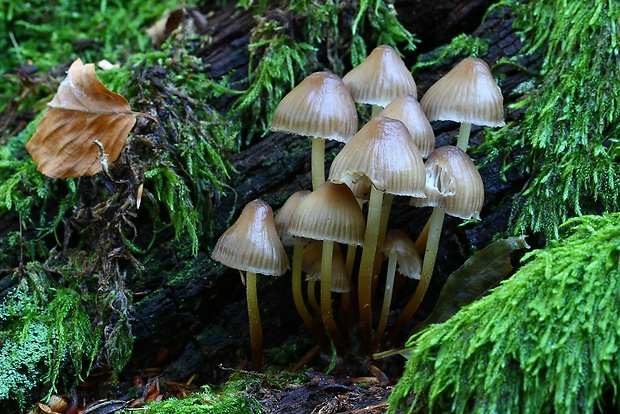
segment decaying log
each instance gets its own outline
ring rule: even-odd
[[[156,356],[154,350],[165,349],[169,355],[165,373],[171,380],[184,380],[192,374],[199,374],[199,382],[216,382],[224,375],[217,365],[236,366],[248,356],[248,337],[244,290],[238,273],[213,264],[205,251],[197,257],[181,261],[170,258],[156,270],[164,279],[182,273],[188,276],[162,289],[154,285],[136,286],[133,291],[149,293],[143,298],[137,294],[132,326],[135,337],[135,356],[131,365],[143,366],[154,363]],[[230,189],[215,207],[214,222],[216,236],[221,233],[247,202],[257,198],[267,201],[276,210],[290,194],[298,190],[310,188],[309,162],[310,140],[282,133],[273,133],[237,154],[232,159],[236,172],[229,182]],[[460,0],[442,1],[411,1],[397,3],[396,7],[402,22],[422,40],[420,50],[428,50],[447,42],[456,34],[466,31],[489,41],[487,61],[493,64],[499,57],[516,54],[520,45],[511,25],[512,19],[508,11],[497,9],[481,24],[482,15],[491,2]],[[526,178],[512,170],[507,171],[505,182],[498,177],[503,160],[493,160],[480,169],[485,185],[485,200],[481,223],[461,226],[462,220],[448,217],[444,226],[434,279],[416,321],[423,319],[431,310],[443,281],[471,255],[473,250],[486,246],[494,236],[506,229],[510,210],[511,197],[520,190]],[[208,32],[213,41],[197,52],[216,78],[235,69],[238,77],[247,74],[249,34],[254,23],[251,14],[229,5],[213,11]],[[290,282],[285,275],[281,278],[268,278],[261,284],[259,292],[266,348],[278,346],[286,342],[298,341],[308,344],[309,336],[295,311],[289,290]],[[431,211],[410,208],[407,200],[396,198],[390,223],[415,237],[424,225]],[[518,98],[510,93],[526,76],[512,67],[500,67],[495,70],[502,74],[501,85],[507,104]],[[421,93],[452,67],[449,63],[444,67],[426,68],[414,74]],[[439,146],[454,142],[459,127],[455,123],[441,122],[434,125]],[[406,303],[414,285],[404,288],[394,305],[396,311]],[[480,128],[473,127],[472,146],[477,146],[483,138]],[[533,56],[530,61],[520,62],[526,67],[534,69],[538,63]],[[327,151],[332,157],[339,148],[339,144],[328,144]],[[506,120],[518,119],[519,114],[507,111]],[[405,58],[412,65],[418,53]]]

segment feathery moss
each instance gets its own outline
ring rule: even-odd
[[[89,370],[99,350],[100,328],[93,328],[88,314],[87,303],[89,297],[80,294],[72,287],[66,286],[50,290],[51,278],[58,277],[70,278],[75,277],[69,265],[57,269],[66,273],[59,275],[55,275],[49,272],[46,264],[32,263],[14,271],[15,283],[4,292],[0,304],[0,401],[13,401],[23,409],[26,404],[32,404],[32,392],[43,384],[45,391],[48,395],[60,386],[72,387]]]
[[[268,13],[269,2],[246,0],[239,2],[239,8],[252,9],[259,23],[253,30],[249,46],[250,56],[250,66],[248,76],[248,86],[236,99],[228,118],[238,123],[246,135],[245,145],[249,144],[253,136],[266,134],[275,108],[287,91],[313,71],[324,70],[319,62],[319,51],[324,47],[329,65],[328,70],[342,76],[346,66],[357,66],[367,55],[367,49],[382,44],[388,44],[400,51],[399,45],[409,51],[415,50],[416,38],[398,20],[393,5],[381,0],[342,3],[330,0],[318,4],[305,0],[291,0],[280,4],[276,13]],[[295,20],[294,15],[304,16],[305,22],[300,26]],[[246,122],[249,116],[254,122]],[[374,44],[367,45],[368,40]],[[344,57],[349,59],[348,65]]]
[[[392,412],[403,406],[410,413],[423,409],[429,412],[476,413],[512,412],[531,413],[593,413],[602,406],[605,394],[616,410],[620,407],[618,388],[620,384],[620,324],[617,314],[620,304],[620,214],[607,214],[602,216],[586,216],[571,219],[560,228],[563,238],[550,244],[547,248],[529,253],[522,259],[526,264],[487,296],[464,308],[446,322],[431,327],[412,337],[406,345],[412,348],[406,370],[390,398]]]
[[[535,80],[535,85],[522,100],[513,105],[513,109],[522,109],[526,112],[522,119],[488,135],[487,145],[493,148],[490,152],[505,156],[508,164],[519,168],[531,176],[521,193],[516,197],[511,217],[511,231],[515,234],[542,232],[551,238],[558,237],[558,226],[568,218],[579,215],[618,211],[620,207],[620,198],[617,194],[620,183],[620,105],[620,88],[616,87],[620,75],[620,38],[617,17],[620,13],[620,3],[606,0],[585,1],[539,0],[527,2],[504,0],[499,5],[511,7],[516,17],[514,26],[523,33],[525,44],[522,55],[540,53],[544,55],[541,69]],[[509,153],[516,148],[520,155],[511,160]]]

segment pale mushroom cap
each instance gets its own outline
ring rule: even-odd
[[[308,279],[320,281],[322,272],[322,242],[315,241],[308,245],[304,250],[302,258],[302,271],[306,273]],[[334,243],[334,250],[332,260],[332,281],[330,291],[338,293],[348,292],[351,288],[351,283],[346,273],[344,260],[338,244]]]
[[[246,205],[235,223],[221,235],[216,244],[211,255],[213,259],[229,267],[243,271],[276,276],[282,275],[289,267],[288,258],[276,231],[272,208],[262,200],[254,200]]]
[[[468,219],[472,218],[480,219],[480,213],[484,199],[484,185],[478,170],[468,155],[462,150],[455,146],[444,146],[434,150],[429,156],[425,163],[427,176],[426,183],[426,199],[412,199],[410,204],[419,207],[427,206],[440,207],[444,209],[446,213],[459,218]]]
[[[337,75],[326,72],[317,72],[308,76],[284,97],[277,106],[273,116],[270,130],[275,131],[282,131],[301,135],[345,142],[357,131],[358,123],[358,117],[354,101],[343,82]]]
[[[279,236],[284,246],[303,245],[308,243],[307,239],[296,237],[289,234],[288,231],[293,215],[299,205],[311,192],[308,190],[301,190],[292,194],[282,206],[275,216],[275,226]]]
[[[402,121],[408,129],[423,158],[426,159],[435,147],[435,137],[433,129],[420,104],[413,95],[403,95],[390,102],[379,114],[379,116],[384,116]]]
[[[349,182],[362,175],[366,175],[377,189],[391,194],[418,197],[424,197],[425,172],[422,157],[407,128],[401,121],[385,117],[376,117],[371,120],[358,131],[342,149],[332,162],[329,175],[329,180],[337,182]]]
[[[351,189],[356,198],[362,200],[369,200],[370,196],[372,184],[366,175],[356,176],[351,182],[345,182]]]
[[[461,61],[449,72],[432,85],[423,97],[420,102],[429,120],[447,120],[464,123],[495,127],[504,126],[503,113],[503,97],[500,89],[492,75],[489,67],[482,59],[470,57]]]
[[[399,272],[407,277],[420,280],[421,264],[421,259],[414,243],[405,232],[397,229],[390,229],[386,235],[383,247],[383,251],[386,256],[390,257],[394,255],[397,261]]]
[[[343,77],[343,81],[349,90],[355,102],[372,104],[384,107],[396,97],[409,94],[417,98],[417,88],[411,73],[398,54],[391,46],[382,45],[375,48],[364,61],[350,71]]]
[[[330,240],[336,242],[354,245],[362,245],[365,231],[365,219],[361,209],[349,187],[345,184],[340,184],[325,182],[304,199],[294,213],[289,230],[290,235],[318,240]]]

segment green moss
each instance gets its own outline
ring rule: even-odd
[[[620,304],[620,213],[601,216],[587,216],[572,219],[562,226],[563,238],[544,249],[532,252],[524,258],[525,265],[487,296],[464,308],[446,322],[433,326],[408,340],[412,351],[406,370],[390,398],[392,412],[402,405],[408,413],[425,409],[429,412],[476,413],[514,412],[529,413],[593,413],[601,407],[605,392],[617,411],[620,404],[618,389],[620,382],[620,324],[617,314]]]
[[[416,39],[398,20],[393,5],[380,0],[342,3],[330,0],[316,4],[306,0],[292,0],[280,11],[267,13],[269,2],[248,0],[239,2],[239,7],[247,9],[252,8],[259,22],[252,32],[249,48],[250,54],[250,65],[248,76],[249,87],[241,92],[227,117],[243,128],[246,146],[256,134],[263,135],[267,133],[274,110],[284,95],[306,76],[317,70],[328,70],[342,76],[346,65],[345,57],[349,58],[349,65],[356,66],[366,57],[369,40],[371,49],[380,44],[388,44],[398,49],[404,43],[404,50],[414,50]],[[318,55],[320,47],[324,46],[329,64],[327,68],[321,66]],[[305,23],[298,29],[294,18],[296,14],[304,17]],[[247,124],[248,117],[254,121]]]
[[[419,56],[417,62],[412,68],[412,73],[422,68],[433,67],[445,62],[449,59],[459,58],[463,59],[469,56],[479,57],[485,55],[488,49],[488,43],[483,39],[466,34],[460,34],[453,38],[449,44],[437,48],[432,51]]]
[[[203,386],[200,390],[181,399],[173,398],[164,401],[148,403],[144,409],[147,414],[183,414],[206,413],[243,414],[258,414],[263,412],[262,406],[255,396],[259,394],[262,388],[274,388],[283,389],[285,385],[298,384],[302,382],[302,375],[284,372],[271,375],[252,372],[234,371],[231,375],[230,379],[224,386],[217,388]],[[130,411],[122,411],[128,413]]]
[[[88,298],[77,293],[74,289],[63,287],[49,290],[51,276],[42,265],[33,263],[14,273],[16,277],[20,276],[20,281],[7,290],[6,295],[0,305],[0,360],[0,401],[16,401],[22,408],[27,404],[32,404],[32,393],[44,384],[46,394],[52,393],[61,384],[67,387],[74,385],[90,368],[99,350],[100,329],[93,329],[86,307]]]
[[[620,78],[619,33],[616,19],[620,12],[620,3],[601,0],[568,2],[555,0],[540,0],[528,2],[502,1],[512,9],[516,16],[515,27],[522,31],[525,41],[523,55],[543,53],[543,63],[532,90],[511,108],[525,111],[523,118],[487,136],[491,154],[505,156],[507,167],[514,166],[532,176],[515,201],[511,219],[511,231],[516,234],[540,231],[551,237],[558,237],[558,224],[575,215],[619,211],[620,199],[617,195],[620,179],[618,165],[620,158],[620,92],[615,81]],[[516,148],[519,156],[511,158],[511,151]]]
[[[22,62],[30,60],[43,72],[63,61],[76,59],[78,51],[84,61],[97,61],[104,59],[114,62],[125,57],[128,50],[135,51],[146,51],[150,46],[150,40],[145,30],[164,14],[168,8],[178,7],[178,2],[170,0],[144,7],[144,3],[137,0],[122,1],[92,0],[87,1],[71,0],[59,0],[51,2],[40,0],[25,2],[14,0],[0,0],[0,34],[0,50],[6,51],[6,58],[0,62],[0,71],[7,72]],[[82,42],[82,47],[76,47],[75,42]],[[15,42],[10,39],[9,32],[13,35]]]
[[[171,399],[160,402],[156,402],[150,403],[145,407],[143,412],[147,414],[203,414],[219,413],[226,414],[258,414],[263,412],[259,402],[252,396],[243,392],[231,392],[217,393],[208,386],[203,386],[200,392],[195,393],[181,399]]]

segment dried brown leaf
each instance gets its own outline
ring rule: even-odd
[[[32,137],[26,147],[37,165],[40,172],[52,178],[65,178],[89,175],[93,175],[102,169],[100,149],[103,149],[107,163],[112,163],[118,158],[128,135],[136,121],[136,115],[149,116],[144,114],[133,112],[124,97],[109,90],[97,78],[93,64],[84,64],[78,58],[71,66],[66,77],[59,86],[57,93],[49,104]]]

